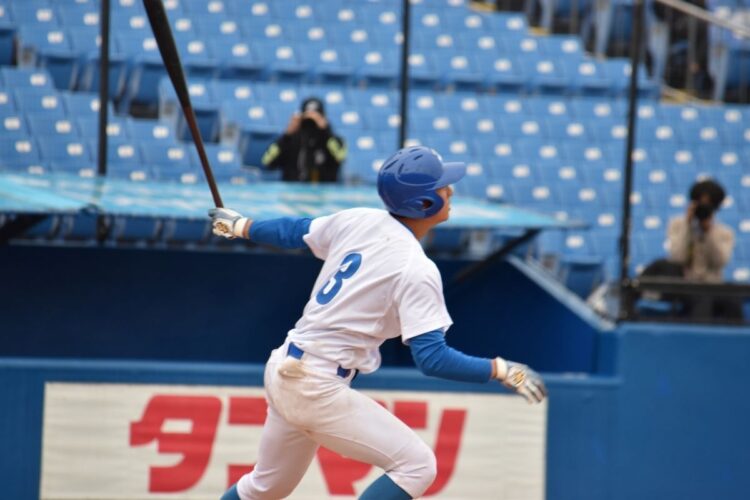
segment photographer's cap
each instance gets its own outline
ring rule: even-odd
[[[325,111],[323,101],[316,97],[309,97],[302,102],[301,109],[301,113],[310,112],[317,112],[324,116],[325,116]]]

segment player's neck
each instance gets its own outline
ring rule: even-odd
[[[436,225],[436,222],[432,218],[424,219],[416,219],[401,217],[395,217],[410,230],[417,240],[420,240],[426,236],[430,229]]]

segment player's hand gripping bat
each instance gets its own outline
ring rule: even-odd
[[[161,0],[143,0],[144,6],[147,13],[152,30],[166,69],[174,88],[190,130],[200,159],[203,170],[211,192],[215,206],[221,208],[223,204],[209,162],[191,102],[184,73],[165,9]]]

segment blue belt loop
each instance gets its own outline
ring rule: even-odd
[[[301,359],[304,353],[304,351],[291,341],[288,348],[287,355],[292,357],[296,359]],[[337,371],[337,375],[343,378],[347,378],[351,373],[353,369],[346,369],[338,365]],[[355,375],[356,378],[356,372]]]
[[[293,343],[290,342],[289,345],[287,355],[292,357],[296,359],[301,359],[304,353],[300,348]]]

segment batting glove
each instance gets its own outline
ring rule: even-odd
[[[213,234],[230,239],[237,237],[244,238],[244,229],[249,219],[243,216],[239,213],[233,210],[224,208],[212,208],[208,213],[212,220],[212,228]]]
[[[530,368],[523,364],[507,361],[499,357],[494,360],[496,378],[505,386],[524,397],[528,403],[539,403],[544,400],[547,395],[547,390],[540,376]]]

